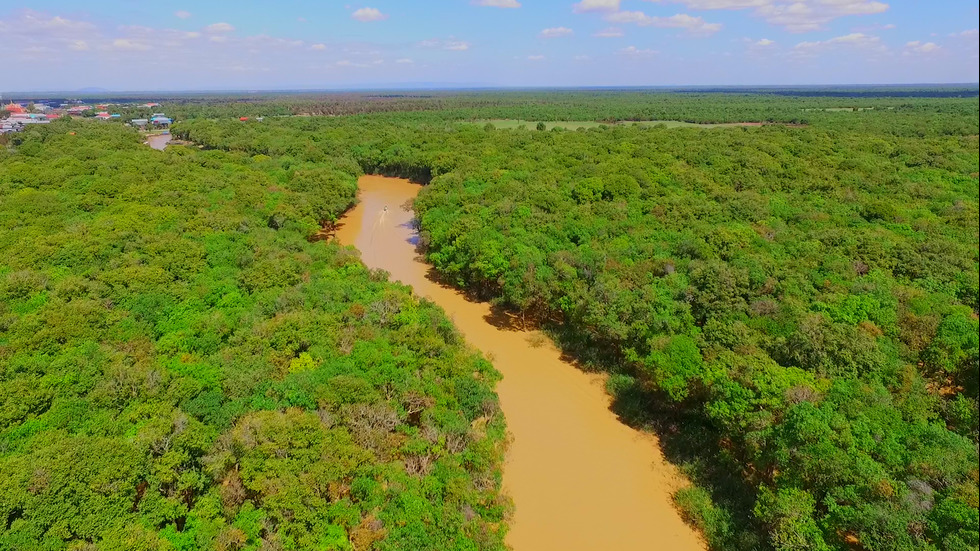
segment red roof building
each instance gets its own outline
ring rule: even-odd
[[[26,111],[25,108],[17,104],[11,102],[7,105],[3,105],[2,109],[7,111],[12,114],[19,113],[23,113]]]

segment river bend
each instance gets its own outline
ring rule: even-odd
[[[516,509],[506,541],[516,551],[633,551],[697,551],[706,548],[698,534],[683,522],[670,497],[682,481],[673,466],[665,461],[654,436],[624,426],[610,410],[610,399],[604,389],[604,377],[583,372],[562,359],[552,342],[536,332],[517,331],[492,324],[489,304],[469,301],[458,291],[438,285],[426,277],[430,267],[415,253],[416,233],[412,225],[413,213],[405,207],[421,187],[405,180],[366,175],[359,180],[359,204],[345,216],[336,236],[341,243],[357,247],[366,266],[387,270],[392,278],[413,287],[416,293],[437,303],[446,311],[468,342],[486,355],[504,376],[496,388],[511,438],[504,466],[503,491],[513,499]]]

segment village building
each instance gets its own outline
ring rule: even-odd
[[[2,105],[2,109],[7,111],[8,113],[13,114],[25,113],[26,109],[22,106],[18,104],[12,102],[8,104],[3,106]]]
[[[33,124],[46,124],[50,122],[49,118],[43,114],[32,114],[21,112],[12,114],[9,118],[0,121],[0,134],[3,134],[22,131],[25,126]]]

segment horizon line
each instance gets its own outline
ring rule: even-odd
[[[504,85],[436,83],[376,84],[353,85],[348,87],[324,88],[309,87],[253,88],[206,88],[142,89],[100,89],[96,88],[29,90],[1,90],[0,95],[61,94],[160,94],[164,93],[179,94],[204,94],[227,93],[255,94],[274,93],[325,93],[399,91],[491,91],[544,90],[645,90],[728,89],[772,89],[776,90],[811,89],[902,88],[957,88],[980,89],[980,82],[912,82],[908,83],[842,83],[808,84],[731,84],[647,85]]]

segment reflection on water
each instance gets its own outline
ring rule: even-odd
[[[654,437],[622,425],[611,411],[602,376],[587,374],[561,360],[559,351],[541,333],[520,331],[505,313],[491,311],[489,304],[468,301],[461,293],[427,279],[429,268],[415,252],[418,237],[408,205],[421,188],[405,180],[366,175],[359,180],[360,204],[345,216],[336,236],[340,243],[357,246],[366,265],[388,271],[392,278],[412,286],[417,294],[431,299],[445,310],[470,344],[482,350],[504,376],[496,388],[512,439],[504,469],[504,489],[517,506],[507,541],[515,551],[580,550],[704,550],[700,536],[684,524],[672,503],[671,494],[681,483],[673,467],[665,462]]]

